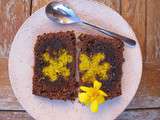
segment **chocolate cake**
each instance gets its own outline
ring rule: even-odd
[[[76,39],[75,35],[73,31],[66,31],[68,32],[49,33],[37,36],[37,39],[34,50],[35,62],[34,66],[33,87],[33,94],[50,98],[51,99],[74,100],[78,97],[81,103],[86,103],[84,104],[95,100],[92,98],[98,99],[98,94],[101,94],[101,100],[99,100],[99,104],[106,99],[112,98],[121,95],[121,85],[122,69],[122,65],[124,61],[123,55],[124,45],[122,41],[117,39],[104,37],[97,35],[82,34],[78,37],[80,41],[78,42],[80,43],[78,47],[80,50],[77,60],[76,55],[78,52],[76,48]],[[101,88],[95,88],[97,84]],[[79,76],[79,81],[77,80],[77,76]],[[99,89],[102,92],[98,92]],[[93,94],[91,96],[87,94]],[[77,70],[78,74],[76,75]],[[91,90],[95,89],[94,91]]]
[[[33,94],[50,98],[51,99],[72,100],[73,100],[78,97],[77,96],[78,92],[77,93],[78,83],[75,78],[76,68],[76,40],[75,35],[73,31],[69,31],[67,32],[49,33],[41,35],[38,36],[37,39],[34,50],[35,63],[34,67],[33,86]]]
[[[121,95],[121,84],[122,68],[122,64],[124,61],[123,54],[124,46],[123,42],[117,39],[110,38],[106,38],[101,36],[97,36],[85,34],[81,34],[79,37],[80,41],[80,47],[79,64],[80,84],[81,85],[91,87],[94,80],[97,80],[102,83],[102,87],[101,88],[104,92],[108,94],[107,100],[109,98],[112,98]],[[86,67],[87,65],[88,67],[88,68]],[[90,63],[90,67],[89,65]]]

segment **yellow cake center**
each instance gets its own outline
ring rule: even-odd
[[[59,76],[63,76],[66,80],[70,75],[70,71],[67,67],[67,64],[72,62],[73,61],[73,57],[69,54],[68,53],[65,49],[60,50],[58,53],[53,53],[55,54],[53,55],[57,54],[59,57],[56,59],[55,59],[52,57],[46,52],[43,54],[43,59],[44,61],[49,63],[49,65],[45,67],[44,67],[42,71],[44,75],[49,77],[51,81],[53,81],[57,80]]]
[[[95,81],[97,76],[101,79],[103,80],[107,80],[108,79],[108,75],[107,73],[110,68],[110,64],[107,62],[105,62],[101,64],[100,62],[104,60],[105,58],[105,57],[104,53],[98,53],[94,55],[90,57],[89,57],[85,54],[80,54],[80,61],[81,61],[79,65],[79,69],[81,73],[82,72],[83,73],[82,77],[82,81],[85,82],[91,82]]]

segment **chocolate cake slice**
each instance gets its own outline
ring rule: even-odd
[[[124,61],[123,54],[124,46],[123,42],[117,39],[110,38],[106,38],[101,36],[97,36],[86,34],[81,34],[79,37],[80,41],[80,45],[79,64],[80,84],[80,85],[87,86],[89,87],[93,85],[93,81],[96,80],[102,83],[102,85],[101,89],[110,96],[107,97],[112,98],[121,95],[121,86],[122,68],[122,64]]]
[[[74,100],[77,96],[77,92],[78,84],[75,77],[76,69],[76,61],[75,63],[76,55],[76,40],[75,35],[73,31],[66,31],[68,32],[49,33],[38,36],[37,39],[34,50],[35,62],[34,68],[33,85],[33,94],[40,96],[49,97],[47,98],[53,99],[70,100]]]

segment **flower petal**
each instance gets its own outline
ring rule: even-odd
[[[98,102],[96,100],[92,102],[90,106],[90,110],[93,112],[98,112]]]
[[[105,98],[102,96],[98,96],[96,99],[96,101],[99,103],[97,104],[101,104],[105,102]]]
[[[97,81],[96,79],[94,82],[94,88],[98,90],[99,89],[101,88],[102,84],[102,83]]]
[[[100,95],[107,97],[108,96],[107,93],[103,92],[105,91],[100,90],[98,91]]]
[[[91,89],[90,88],[85,86],[80,86],[80,90],[87,92]]]
[[[85,93],[79,93],[78,98],[80,102],[85,104],[86,106],[89,102],[89,98],[87,94]]]

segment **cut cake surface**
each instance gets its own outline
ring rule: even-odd
[[[66,31],[68,32],[49,33],[38,36],[37,42],[36,42],[34,50],[35,60],[34,70],[33,83],[33,94],[50,98],[51,99],[74,100],[78,97],[79,87],[80,86],[88,86],[90,87],[94,85],[90,82],[84,82],[82,79],[84,72],[80,71],[80,69],[78,70],[80,79],[78,82],[76,79],[76,62],[77,64],[78,63],[78,67],[82,61],[80,61],[80,56],[81,54],[85,54],[90,60],[95,55],[100,53],[104,55],[104,59],[99,62],[100,65],[104,64],[106,61],[110,66],[106,74],[107,76],[109,76],[104,79],[98,76],[97,74],[96,79],[97,80],[102,83],[102,85],[101,89],[110,96],[108,97],[111,98],[121,95],[121,85],[122,69],[122,65],[124,61],[123,54],[124,49],[124,45],[123,42],[117,39],[103,37],[98,35],[81,34],[79,37],[80,41],[80,50],[78,62],[76,60],[76,52],[77,54],[76,45],[76,39],[75,35],[73,31]],[[66,68],[71,71],[67,78],[63,76],[63,74],[56,73],[57,75],[57,80],[54,81],[50,79],[55,77],[51,77],[47,76],[49,74],[48,70],[45,76],[44,71],[43,69],[49,66],[49,62],[44,60],[44,56],[46,52],[50,57],[51,58],[57,60],[59,59],[61,51],[65,50],[72,58],[72,62],[66,64]]]
[[[77,92],[78,84],[75,78],[76,66],[75,62],[76,54],[76,40],[75,35],[73,31],[69,31],[67,32],[49,33],[38,36],[37,39],[34,50],[35,62],[34,68],[33,85],[33,91],[32,89],[33,94],[50,98],[51,99],[73,100],[77,97]],[[66,53],[63,53],[63,55],[70,55],[71,58],[72,56],[72,63],[71,61],[65,65],[63,66],[67,68],[58,67],[64,62],[61,61],[65,61],[65,58],[63,57],[60,58],[60,54],[65,50]],[[53,81],[53,80],[55,76],[52,76],[52,79],[48,76],[50,68],[48,67],[53,67],[54,72],[56,72],[56,70],[61,69],[61,70],[57,75],[57,80]],[[54,59],[54,61],[53,66],[49,66],[50,63],[51,65],[53,61],[50,62],[44,59],[45,52],[50,58],[50,59]],[[58,64],[57,68],[54,68],[55,64]],[[47,71],[45,76],[43,72],[43,71]],[[67,75],[68,74],[68,70],[70,71],[70,75]],[[65,74],[65,72],[67,77],[64,77],[63,74]],[[42,69],[46,68],[46,70]]]
[[[98,35],[97,36],[86,34],[82,34],[79,36],[80,42],[80,54],[85,54],[89,57],[91,58],[92,57],[96,54],[101,53],[103,53],[105,56],[104,60],[100,61],[99,65],[100,64],[104,64],[102,63],[107,62],[110,64],[110,68],[108,71],[108,79],[100,79],[100,77],[96,75],[96,79],[102,83],[102,85],[101,89],[109,95],[109,98],[112,98],[121,95],[121,86],[122,68],[122,64],[124,61],[123,55],[124,45],[122,41],[116,39],[103,37]],[[80,84],[83,85],[88,86],[92,86],[92,83],[82,81],[82,76],[85,74],[79,70],[80,72]],[[79,65],[81,63],[80,59],[79,61]]]

